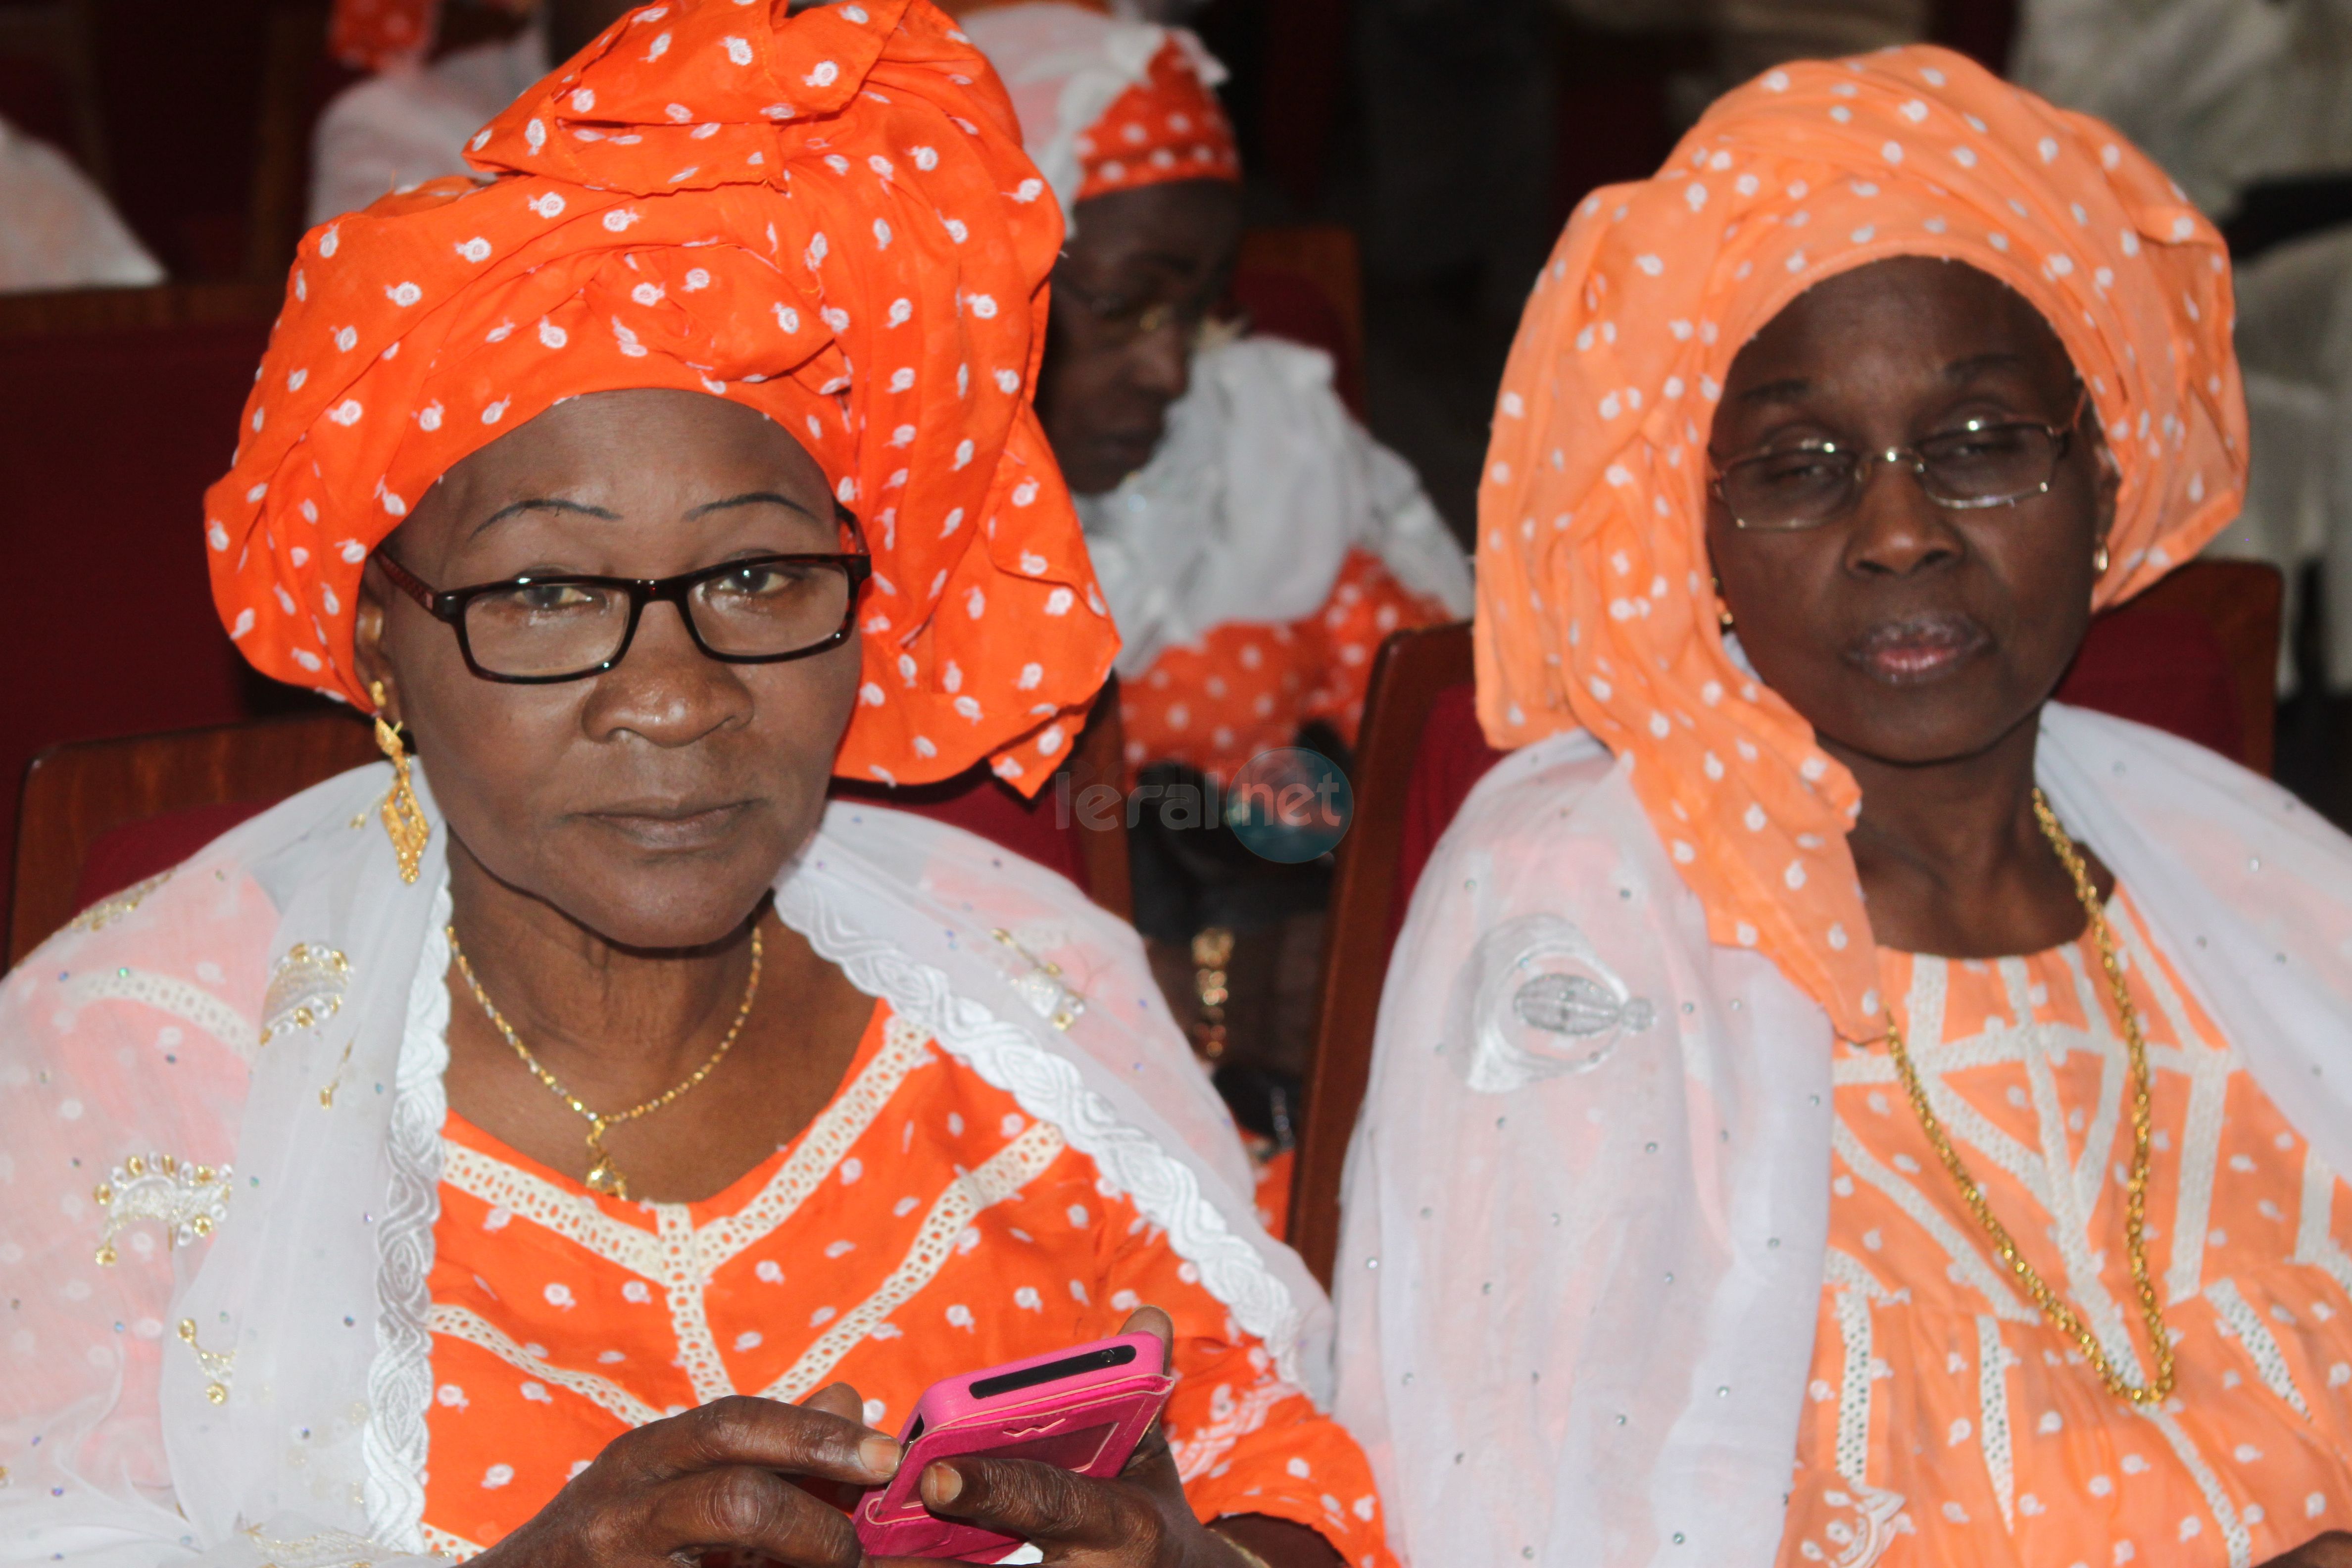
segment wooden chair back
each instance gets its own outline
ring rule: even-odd
[[[1287,1238],[1328,1287],[1339,1238],[1341,1173],[1370,1071],[1376,1020],[1394,935],[1420,867],[1402,867],[1408,813],[1431,809],[1412,786],[1423,759],[1423,731],[1441,696],[1475,680],[1470,626],[1456,624],[1391,635],[1377,654],[1356,755],[1354,817],[1338,857]],[[2200,656],[2227,667],[2202,670],[2235,698],[2231,724],[2207,723],[2199,738],[2216,738],[2246,766],[2267,774],[2274,752],[2276,673],[2284,583],[2275,568],[2257,563],[2200,561],[2182,567],[2098,623],[2069,682],[2097,672],[2084,669],[2101,647],[2138,653],[2182,626],[2204,634]],[[1448,818],[1495,754],[1482,752],[1450,769],[1449,800],[1435,804]],[[2113,704],[2130,717],[2161,722],[2144,702]],[[2101,692],[2062,689],[2106,708]]]
[[[7,965],[11,967],[91,902],[175,864],[230,826],[270,805],[379,755],[369,723],[355,715],[341,711],[53,746],[35,757],[26,773],[19,807],[12,907],[8,912]],[[1125,919],[1131,910],[1125,834],[1117,822],[1096,831],[1076,817],[1076,862],[1091,898]],[[1092,784],[1120,782],[1122,738],[1115,688],[1106,689],[1066,764],[1068,797]],[[990,798],[978,810],[925,800],[905,802],[908,807],[995,837],[1013,812],[1033,812],[1041,831],[1059,828],[1057,783],[1034,806]],[[1003,789],[983,772],[973,790]],[[866,797],[894,805],[886,792]]]

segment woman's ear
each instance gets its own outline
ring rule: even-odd
[[[362,689],[372,689],[380,682],[385,694],[383,708],[385,717],[396,720],[400,710],[396,677],[384,646],[391,587],[372,554],[363,568],[354,607],[354,665]]]
[[[2095,544],[2102,550],[2105,547],[2116,521],[2122,475],[2120,466],[2097,426],[2094,416],[2090,428],[2090,439],[2097,470],[2095,492]]]

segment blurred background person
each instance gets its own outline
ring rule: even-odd
[[[1217,319],[1242,235],[1241,167],[1233,133],[1213,89],[1224,72],[1192,34],[1057,0],[967,10],[961,21],[1007,82],[1031,154],[1069,216],[1071,231],[1059,264],[1038,409],[1077,503],[1096,571],[1122,637],[1118,670],[1129,779],[1209,797],[1262,752],[1305,742],[1343,765],[1355,737],[1374,653],[1389,631],[1460,617],[1471,604],[1467,562],[1405,462],[1366,434],[1337,395],[1329,355]],[[1137,917],[1171,997],[1207,1052],[1293,1079],[1303,1068],[1328,866],[1283,867],[1254,856],[1218,823],[1147,805],[1132,816]]]
[[[162,268],[127,228],[96,184],[61,152],[0,120],[0,292],[152,285],[163,279]]]
[[[442,176],[470,172],[463,155],[467,141],[557,63],[568,60],[632,6],[627,0],[543,0],[528,24],[510,37],[453,49],[436,59],[425,59],[437,7],[416,0],[340,0],[333,22],[333,44],[341,58],[378,73],[341,91],[320,115],[313,134],[309,221],[314,225],[363,206],[389,192]]]

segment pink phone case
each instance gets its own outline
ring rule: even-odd
[[[1031,1459],[1098,1479],[1120,1472],[1173,1387],[1157,1335],[1136,1333],[1095,1342],[938,1382],[922,1394],[898,1437],[905,1450],[901,1468],[887,1486],[866,1494],[854,1513],[858,1539],[868,1554],[995,1563],[1022,1544],[1019,1539],[933,1515],[921,1502],[918,1486],[924,1467],[936,1460],[969,1456]]]

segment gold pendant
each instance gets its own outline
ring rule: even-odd
[[[583,1184],[593,1192],[625,1200],[627,1196],[625,1178],[602,1143],[603,1128],[600,1124],[586,1139],[587,1149],[593,1157],[592,1163],[583,1179]]]

